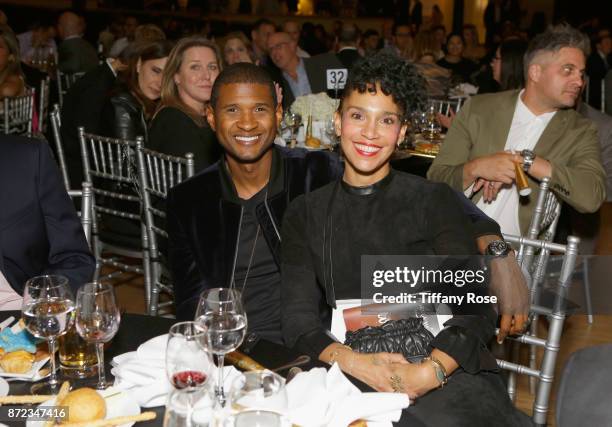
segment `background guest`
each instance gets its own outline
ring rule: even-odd
[[[275,32],[275,25],[270,21],[266,19],[261,19],[256,21],[251,31],[251,37],[253,44],[254,55],[260,65],[269,65],[267,46],[267,43],[269,35]]]
[[[52,21],[44,20],[34,22],[29,26],[30,30],[17,36],[19,43],[22,61],[28,64],[32,64],[33,62],[48,61],[51,59],[54,63],[57,56],[57,47],[54,38],[56,34],[55,26]]]
[[[149,134],[149,147],[154,150],[171,155],[183,156],[189,152],[194,154],[196,171],[203,170],[219,158],[219,150],[214,133],[207,124],[205,116],[205,109],[210,99],[212,86],[221,69],[221,59],[215,44],[201,37],[195,36],[179,40],[170,54],[162,77],[161,104],[152,121]]]
[[[93,46],[82,37],[84,29],[84,22],[81,17],[72,12],[65,12],[59,18],[57,27],[59,37],[63,40],[58,49],[58,68],[65,73],[87,72],[95,68],[98,64],[98,59],[96,51]]]
[[[11,28],[6,25],[0,25],[0,98],[16,96],[24,93],[25,87],[24,79],[20,65],[20,55],[18,42]]]
[[[473,24],[465,24],[462,30],[462,34],[464,39],[465,45],[463,56],[477,63],[485,56],[487,52],[485,48],[479,41],[479,37],[477,27]]]
[[[298,22],[293,20],[289,20],[284,22],[282,27],[283,31],[287,33],[298,45],[297,48],[297,52],[298,56],[303,58],[306,57],[310,57],[311,55],[300,47],[301,27]]]
[[[472,61],[463,57],[465,45],[463,38],[459,33],[453,33],[448,36],[446,45],[447,49],[447,52],[445,56],[436,63],[444,68],[451,70],[452,75],[451,77],[453,81],[451,85],[468,82],[471,82],[472,74],[477,71],[477,65]]]
[[[359,52],[358,48],[359,44],[359,31],[354,24],[343,24],[342,28],[338,37],[338,50],[336,54],[338,60],[342,63],[345,68],[350,69],[356,61],[362,57]]]
[[[148,140],[147,124],[155,112],[161,95],[162,74],[172,47],[171,42],[163,40],[140,45],[137,49],[137,53],[130,60],[127,70],[121,74],[120,83],[106,104],[104,112],[103,132],[112,137],[133,140],[139,135]]]
[[[223,56],[224,65],[228,66],[240,62],[246,62],[253,63],[255,62],[255,58],[251,43],[245,35],[241,32],[231,32],[223,38],[220,44],[221,52]]]
[[[138,19],[133,16],[127,16],[124,21],[123,26],[123,32],[124,36],[114,41],[114,42],[110,49],[108,56],[113,57],[118,57],[121,53],[128,45],[130,43],[134,41],[135,33],[136,29],[139,25]]]

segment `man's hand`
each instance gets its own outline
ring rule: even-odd
[[[463,171],[463,179],[464,189],[479,178],[481,178],[487,181],[498,182],[505,184],[512,184],[515,179],[515,163],[522,163],[522,158],[520,155],[507,152],[499,152],[494,154],[477,158],[465,164]]]
[[[501,188],[504,184],[500,182],[489,181],[481,178],[478,178],[473,188],[473,193],[477,192],[482,188],[484,193],[483,194],[483,200],[486,202],[490,202],[496,199],[498,193]]]
[[[516,335],[524,332],[527,326],[528,316],[527,314],[517,314],[513,315],[509,314],[502,314],[500,322],[499,332],[497,336],[497,341],[500,345],[508,335]]]

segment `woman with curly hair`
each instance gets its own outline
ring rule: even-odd
[[[390,352],[359,352],[343,345],[330,332],[331,311],[339,300],[361,299],[361,255],[477,255],[477,249],[459,198],[449,187],[392,169],[389,160],[397,145],[404,138],[410,113],[421,108],[426,98],[423,79],[412,65],[384,51],[363,59],[353,68],[335,116],[335,126],[345,160],[345,171],[341,179],[295,199],[285,214],[282,228],[281,287],[282,332],[286,345],[327,363],[337,363],[341,370],[379,391],[404,393],[418,402],[404,411],[404,417],[415,417],[427,425],[494,425],[518,426],[523,422],[508,398],[494,358],[484,345],[493,337],[496,317],[491,307],[486,304],[467,314],[456,315],[446,322],[442,330],[426,344],[428,356],[419,363],[409,363],[396,347]]]

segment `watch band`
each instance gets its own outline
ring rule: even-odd
[[[521,155],[523,158],[523,162],[522,166],[524,171],[528,173],[528,172],[532,165],[536,157],[534,152],[526,149],[521,151]]]

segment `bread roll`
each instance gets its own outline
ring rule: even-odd
[[[99,395],[94,389],[88,388],[81,388],[71,392],[65,397],[61,403],[61,406],[68,406],[68,419],[64,419],[62,423],[87,422],[104,419],[106,415],[106,404],[104,398]]]
[[[11,352],[3,354],[0,359],[0,366],[5,372],[10,373],[16,373],[20,374],[28,372],[32,367],[34,360],[34,356],[31,354],[23,350],[19,350],[17,351]]]

